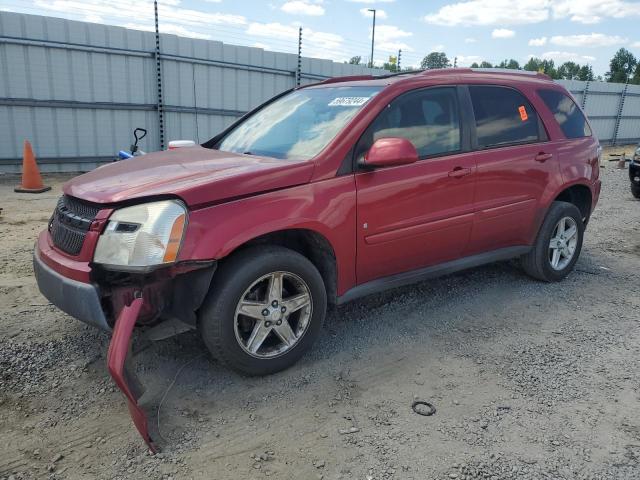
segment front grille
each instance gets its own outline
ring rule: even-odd
[[[60,198],[55,209],[49,225],[49,229],[54,245],[66,253],[73,255],[79,254],[82,248],[86,234],[90,227],[91,223],[101,208],[65,195]]]

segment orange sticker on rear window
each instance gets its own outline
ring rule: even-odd
[[[523,122],[528,120],[528,117],[527,112],[525,108],[525,106],[519,106],[519,109],[520,117]]]

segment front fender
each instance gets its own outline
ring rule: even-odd
[[[336,256],[337,284],[338,295],[355,285],[356,194],[353,176],[349,175],[259,195],[197,210],[190,213],[189,224],[180,254],[180,261],[221,259],[251,240],[270,233],[290,229],[304,229],[314,231],[327,239]]]

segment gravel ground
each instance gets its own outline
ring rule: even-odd
[[[602,198],[587,231],[584,249],[576,271],[561,284],[544,284],[528,279],[512,261],[491,265],[354,302],[331,312],[318,344],[298,365],[282,373],[264,378],[243,378],[210,361],[198,337],[191,332],[156,344],[136,356],[139,373],[148,389],[143,399],[164,439],[163,454],[149,456],[131,423],[122,395],[113,385],[104,366],[109,337],[70,318],[52,306],[38,293],[32,274],[31,251],[37,232],[44,228],[65,177],[47,176],[54,191],[36,196],[13,194],[14,177],[0,177],[0,236],[0,479],[52,478],[283,479],[640,479],[640,297],[637,292],[640,266],[640,202],[631,199],[626,172],[605,161]],[[410,408],[415,398],[431,402],[438,411],[430,417],[416,415]]]

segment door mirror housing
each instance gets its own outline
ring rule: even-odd
[[[361,163],[363,166],[371,168],[380,168],[404,165],[415,163],[419,159],[417,151],[413,144],[405,138],[395,137],[390,138],[381,138],[376,141],[365,155]]]

